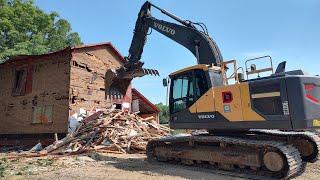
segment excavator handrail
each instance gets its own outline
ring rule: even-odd
[[[264,55],[266,56],[255,57],[257,58],[246,59],[245,62],[245,67],[246,71],[247,79],[249,79],[249,75],[254,74],[260,74],[258,73],[264,72],[271,71],[273,75],[274,71],[273,66],[273,61],[271,56],[269,55]],[[249,67],[248,69],[248,62],[260,59],[264,59],[262,58],[269,58],[270,64],[271,66],[267,68],[259,69],[261,70],[248,71]]]

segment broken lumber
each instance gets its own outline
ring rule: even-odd
[[[129,153],[143,153],[145,152],[148,141],[168,135],[170,131],[170,128],[148,121],[145,119],[140,117],[135,113],[130,113],[119,110],[111,110],[109,109],[104,111],[99,111],[84,118],[76,130],[63,139],[48,147],[41,151],[42,154],[59,154],[63,155],[70,154],[78,154],[86,152],[98,151],[102,152]]]

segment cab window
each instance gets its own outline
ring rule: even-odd
[[[194,73],[190,72],[179,76],[172,79],[172,86],[171,88],[172,94],[170,98],[170,102],[171,106],[170,107],[170,111],[173,113],[178,112],[187,108],[191,106],[194,102],[194,91],[193,78],[193,74]]]
[[[221,86],[223,85],[223,81],[222,76],[220,73],[213,71],[209,71],[209,74],[212,86],[216,87]]]
[[[195,70],[195,98],[198,99],[209,90],[209,88],[206,76],[205,75],[204,71],[200,70]]]

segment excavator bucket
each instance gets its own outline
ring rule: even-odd
[[[125,95],[128,88],[133,78],[122,78],[122,76],[120,76],[115,72],[111,70],[108,70],[105,75],[105,94],[106,98],[112,99],[121,97],[121,96]]]
[[[132,70],[127,70],[123,67],[116,70],[110,69],[105,73],[105,90],[106,98],[108,97],[110,98],[115,96],[124,95],[126,92],[128,87],[133,79],[133,78],[145,76],[146,75],[159,76],[159,74],[158,70],[141,68],[135,68]]]

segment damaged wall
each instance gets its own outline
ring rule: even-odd
[[[112,45],[111,43],[104,43],[102,44],[85,46],[73,48],[67,48],[60,51],[42,55],[30,56],[20,56],[11,59],[5,63],[0,65],[0,135],[7,134],[39,134],[62,133],[67,133],[68,129],[68,117],[76,112],[81,108],[89,110],[95,107],[100,109],[107,108],[114,104],[125,106],[125,108],[130,109],[131,99],[132,99],[130,83],[125,92],[120,93],[116,91],[110,96],[106,96],[105,89],[105,74],[108,69],[116,69],[120,67],[125,60]],[[123,87],[123,82],[118,82]]]
[[[105,96],[105,74],[108,69],[115,69],[119,68],[122,64],[121,59],[116,55],[111,47],[105,46],[89,47],[77,48],[72,52],[71,69],[70,92],[70,102],[71,114],[75,113],[80,108],[84,108],[88,110],[94,107],[99,108],[109,108],[112,104],[116,103],[121,104],[130,108],[131,98],[131,86],[128,87],[126,93],[116,93],[112,96]]]
[[[67,49],[58,53],[54,53],[49,56],[27,56],[24,58],[17,60],[12,60],[4,64],[0,65],[0,134],[24,134],[47,133],[65,133],[67,130],[67,126],[69,99],[69,89],[70,59],[70,49]]]

